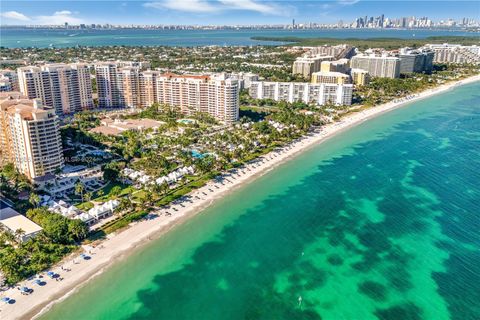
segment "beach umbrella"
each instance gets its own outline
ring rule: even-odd
[[[50,277],[54,277],[55,275],[55,273],[51,271],[47,272],[47,275]]]
[[[30,292],[30,289],[27,287],[23,287],[22,286],[21,291],[26,293]]]
[[[8,303],[10,300],[10,298],[6,297],[2,297],[1,300],[3,302]]]
[[[40,285],[42,283],[41,280],[37,279],[36,279],[32,282],[38,285]]]

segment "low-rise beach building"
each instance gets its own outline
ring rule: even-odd
[[[9,207],[4,207],[3,202],[0,201],[1,208],[0,209],[0,224],[10,232],[15,235],[16,235],[19,241],[23,242],[35,236],[44,229],[40,226],[26,217],[22,215],[13,209]]]
[[[100,134],[117,136],[124,132],[129,130],[138,131],[143,131],[147,129],[152,129],[155,131],[161,126],[165,124],[164,122],[154,120],[150,119],[124,119],[126,120],[105,118],[106,119],[101,120],[101,125],[90,130],[91,132]]]

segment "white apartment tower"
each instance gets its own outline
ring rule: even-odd
[[[259,99],[271,99],[277,101],[286,101],[291,103],[299,101],[307,103],[314,103],[317,105],[324,105],[330,103],[337,105],[351,105],[353,90],[353,84],[324,84],[299,83],[291,82],[252,82],[249,93],[252,98]]]

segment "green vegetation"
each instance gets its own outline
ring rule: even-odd
[[[126,215],[118,220],[116,220],[114,224],[103,226],[102,231],[106,233],[106,234],[111,233],[127,226],[131,223],[142,219],[149,213],[145,211],[138,211],[133,213]]]
[[[77,248],[76,244],[87,236],[88,229],[82,221],[76,219],[72,220],[55,213],[50,212],[44,208],[35,208],[27,211],[27,217],[42,226],[43,230],[33,238],[29,239],[23,243],[18,240],[23,233],[23,230],[18,230],[13,234],[5,230],[0,230],[0,269],[5,277],[6,283],[12,285],[30,276],[46,269],[61,260],[64,256]]]
[[[354,103],[370,107],[409,95],[417,93],[449,81],[456,80],[480,73],[480,66],[461,64],[463,65],[450,64],[448,65],[436,65],[432,74],[412,74],[403,76],[403,78],[394,79],[386,78],[373,78],[371,82],[367,85],[356,89],[354,93]]]
[[[220,47],[193,47],[141,46],[104,46],[99,47],[43,48],[31,48],[27,49],[11,48],[0,48],[0,55],[7,58],[24,59],[30,59],[34,56],[36,61],[43,61],[56,63],[61,62],[69,63],[79,61],[103,61],[115,59],[133,61],[146,61],[151,63],[151,69],[161,68],[165,70],[181,70],[189,72],[254,72],[269,80],[276,81],[302,81],[301,77],[291,75],[291,65],[297,55],[285,51],[283,47],[267,46]],[[271,65],[266,69],[264,65]],[[94,91],[97,84],[94,82]]]
[[[30,200],[24,200],[18,198],[22,194],[28,198],[28,194],[32,192],[33,188],[31,183],[26,176],[21,174],[17,171],[12,163],[6,163],[0,170],[0,195],[8,199],[16,199],[14,206],[16,210],[20,212],[24,212],[33,206]]]
[[[362,50],[370,48],[384,48],[388,50],[396,49],[407,46],[414,48],[419,47],[428,43],[454,43],[466,45],[478,45],[480,42],[480,38],[474,36],[470,37],[454,36],[434,36],[421,39],[380,38],[366,38],[368,39],[352,38],[341,39],[335,38],[311,38],[289,37],[271,37],[260,36],[256,37],[252,37],[253,40],[268,41],[289,42],[296,46],[310,46],[333,45],[337,45],[347,43]]]

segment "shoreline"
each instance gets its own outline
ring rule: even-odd
[[[414,95],[412,98],[403,98],[399,101],[391,102],[350,114],[339,121],[324,126],[316,132],[309,134],[252,161],[234,170],[222,175],[223,179],[211,180],[204,186],[191,192],[188,200],[171,204],[168,209],[163,209],[152,212],[160,216],[151,220],[144,220],[130,224],[129,228],[107,235],[107,239],[95,248],[87,245],[82,247],[92,258],[88,260],[79,259],[78,252],[65,258],[61,265],[72,270],[68,272],[62,271],[60,265],[50,269],[65,278],[62,282],[48,279],[45,286],[34,285],[28,279],[16,285],[32,287],[35,292],[28,296],[22,296],[19,290],[13,288],[6,291],[2,294],[16,300],[14,304],[1,306],[1,319],[29,319],[38,317],[48,311],[53,305],[66,299],[97,276],[101,274],[116,262],[126,257],[136,249],[158,238],[193,216],[201,213],[216,200],[256,179],[297,155],[346,130],[384,113],[434,95],[448,91],[460,85],[480,81],[480,74],[471,77],[441,85]]]

